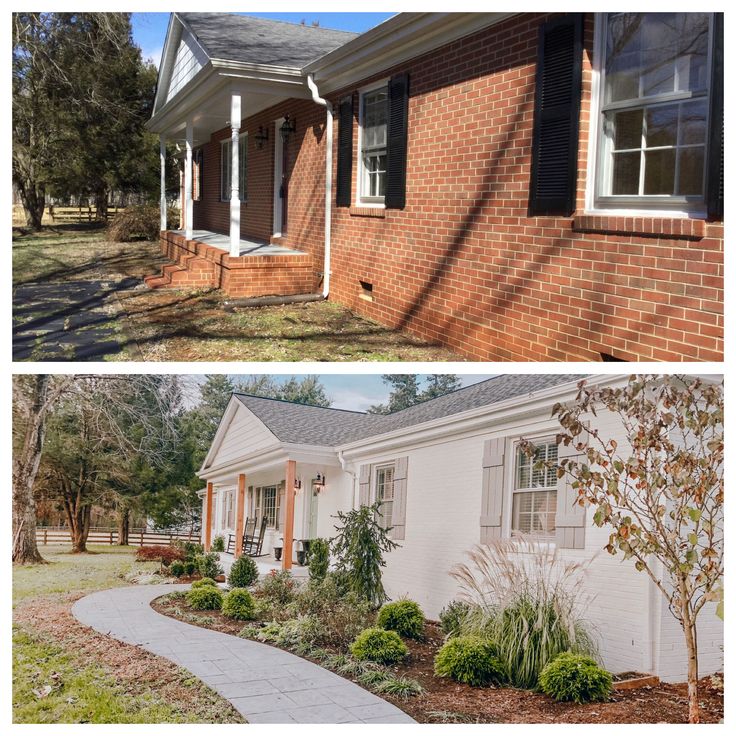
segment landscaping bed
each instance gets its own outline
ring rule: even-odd
[[[583,704],[557,702],[541,693],[509,687],[474,687],[434,676],[434,658],[444,642],[444,635],[436,622],[428,621],[424,628],[424,641],[404,640],[410,654],[403,662],[390,666],[396,676],[415,679],[424,689],[423,694],[407,698],[397,697],[385,692],[378,693],[421,723],[671,723],[688,722],[687,689],[685,684],[664,684],[632,690],[614,691],[608,701]],[[158,598],[151,606],[160,613],[190,623],[237,636],[244,628],[243,622],[228,618],[216,610],[201,611],[191,608],[184,597],[175,595]],[[723,691],[712,684],[711,678],[703,678],[701,685],[701,722],[718,722],[723,716]],[[325,661],[300,652],[300,656],[325,666]],[[357,677],[341,672],[344,677],[362,685]],[[336,649],[325,647],[336,654]]]

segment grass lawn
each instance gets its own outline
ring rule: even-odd
[[[243,723],[242,719],[227,702],[186,671],[161,658],[101,635],[79,624],[70,612],[73,602],[88,592],[128,584],[126,574],[157,569],[157,563],[139,563],[134,560],[134,548],[110,546],[91,547],[87,555],[71,555],[68,546],[50,545],[40,549],[50,565],[15,566],[13,572],[13,716],[16,723]]]
[[[393,330],[358,316],[334,302],[320,302],[295,305],[225,310],[225,295],[215,289],[154,291],[138,288],[112,292],[103,307],[121,334],[122,353],[105,359],[123,360],[220,361],[446,361],[463,359],[447,349],[430,345],[406,333]],[[122,244],[106,242],[101,231],[82,226],[65,226],[60,228],[46,228],[39,234],[24,234],[15,229],[13,240],[13,280],[15,286],[39,283],[100,280],[114,281],[158,272],[163,262],[157,243],[145,242]]]

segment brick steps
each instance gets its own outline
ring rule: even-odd
[[[150,275],[143,278],[146,286],[153,289],[210,286],[216,286],[215,264],[211,261],[193,254],[188,254],[180,257],[180,263],[165,264],[160,275]]]

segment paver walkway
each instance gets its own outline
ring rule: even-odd
[[[32,283],[19,286],[13,290],[13,360],[68,361],[101,360],[118,354],[126,338],[118,328],[119,309],[114,302],[117,291],[134,288],[141,283],[140,279],[128,278],[117,281],[71,281],[60,283]]]
[[[413,719],[398,708],[355,684],[317,665],[274,647],[188,624],[160,614],[149,606],[153,599],[176,590],[188,590],[190,585],[141,585],[96,592],[77,601],[72,610],[75,617],[82,623],[123,642],[140,646],[187,669],[229,701],[251,723],[414,723]]]

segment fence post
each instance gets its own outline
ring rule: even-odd
[[[113,533],[114,532],[110,531],[110,536],[109,534],[110,541],[110,545],[113,545]]]
[[[141,530],[140,537],[140,546],[143,546],[144,544],[144,534],[143,530]]]
[[[47,538],[48,540],[48,531],[45,527],[44,532],[44,545],[47,545],[48,543]]]

